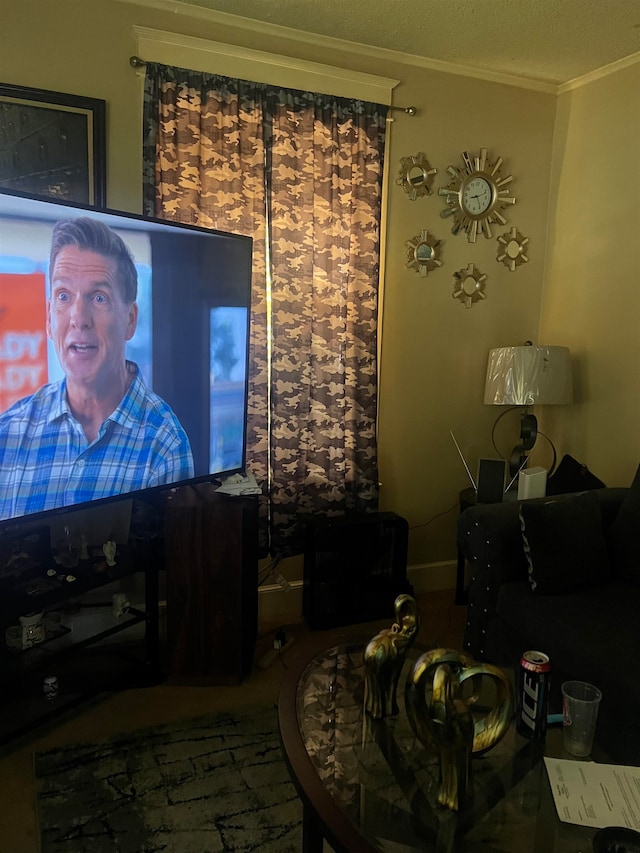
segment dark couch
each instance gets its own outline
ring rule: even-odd
[[[471,567],[471,579],[468,589],[468,610],[464,647],[476,659],[503,665],[517,665],[522,651],[533,648],[549,654],[552,666],[550,711],[561,711],[560,684],[571,677],[595,683],[603,692],[597,737],[613,759],[627,764],[640,764],[640,554],[637,543],[640,523],[640,467],[631,488],[610,488],[530,500],[477,505],[462,512],[458,525],[458,545]]]

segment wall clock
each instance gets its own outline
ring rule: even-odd
[[[402,186],[409,196],[410,200],[414,200],[418,197],[424,196],[432,193],[432,185],[434,176],[437,172],[437,168],[432,168],[422,152],[418,154],[401,158],[401,164],[396,183]]]
[[[528,262],[529,259],[526,253],[529,238],[525,237],[513,226],[509,232],[497,238],[498,247],[497,260],[503,263],[513,272],[520,264]]]
[[[456,234],[461,230],[465,231],[469,242],[474,243],[480,231],[487,239],[492,237],[491,224],[497,223],[504,225],[506,221],[499,211],[509,205],[515,204],[516,199],[510,196],[509,185],[513,179],[511,175],[502,178],[499,173],[504,159],[499,158],[492,164],[487,161],[487,148],[481,148],[479,156],[473,157],[467,152],[462,152],[463,168],[450,166],[446,169],[452,180],[447,187],[439,189],[439,195],[446,198],[447,208],[441,212],[441,217],[453,217],[452,233]]]
[[[441,266],[441,262],[437,257],[440,244],[440,241],[429,235],[427,230],[422,230],[420,235],[414,237],[407,241],[407,245],[406,266],[418,272],[422,277],[426,277],[429,271]]]
[[[487,276],[482,274],[472,262],[469,266],[454,273],[454,281],[453,298],[459,299],[467,308],[471,307],[474,302],[486,298],[484,291],[484,286]]]

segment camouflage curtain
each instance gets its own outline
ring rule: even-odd
[[[264,489],[260,504],[260,548],[263,555],[269,552],[268,534],[269,506],[268,496],[269,464],[267,311],[265,156],[260,88],[253,84],[149,63],[146,68],[144,100],[143,175],[144,214],[254,237],[253,258],[247,449],[250,469]]]
[[[377,390],[377,318],[380,224],[386,106],[293,90],[148,64],[145,85],[144,194],[146,214],[245,234],[254,237],[250,394],[247,466],[264,486],[263,518],[269,522],[268,543],[263,529],[264,550],[284,556],[302,551],[304,521],[317,515],[376,510],[378,499],[376,436]]]

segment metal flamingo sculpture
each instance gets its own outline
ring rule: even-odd
[[[459,683],[456,672],[447,664],[441,664],[436,669],[433,676],[432,717],[440,758],[440,788],[438,798],[440,804],[452,809],[457,808],[457,803],[464,800],[469,786],[474,732],[474,721],[468,706],[463,700],[456,698],[456,694]]]
[[[513,694],[511,682],[502,670],[490,664],[477,664],[466,654],[448,649],[440,648],[429,651],[417,659],[407,679],[405,690],[405,706],[410,724],[416,736],[429,752],[438,755],[440,772],[438,804],[456,811],[466,797],[470,787],[471,758],[488,750],[497,744],[507,731],[513,712]],[[478,699],[476,690],[485,676],[496,683],[495,703],[484,718],[475,722],[470,708]],[[465,699],[462,695],[461,685],[471,678],[475,693]]]

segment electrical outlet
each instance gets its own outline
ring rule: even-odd
[[[283,656],[288,650],[295,640],[294,636],[290,636],[279,648],[275,646],[275,644],[279,640],[274,640],[274,644],[274,648],[268,650],[264,656],[259,660],[257,664],[259,668],[265,670],[277,660]]]

